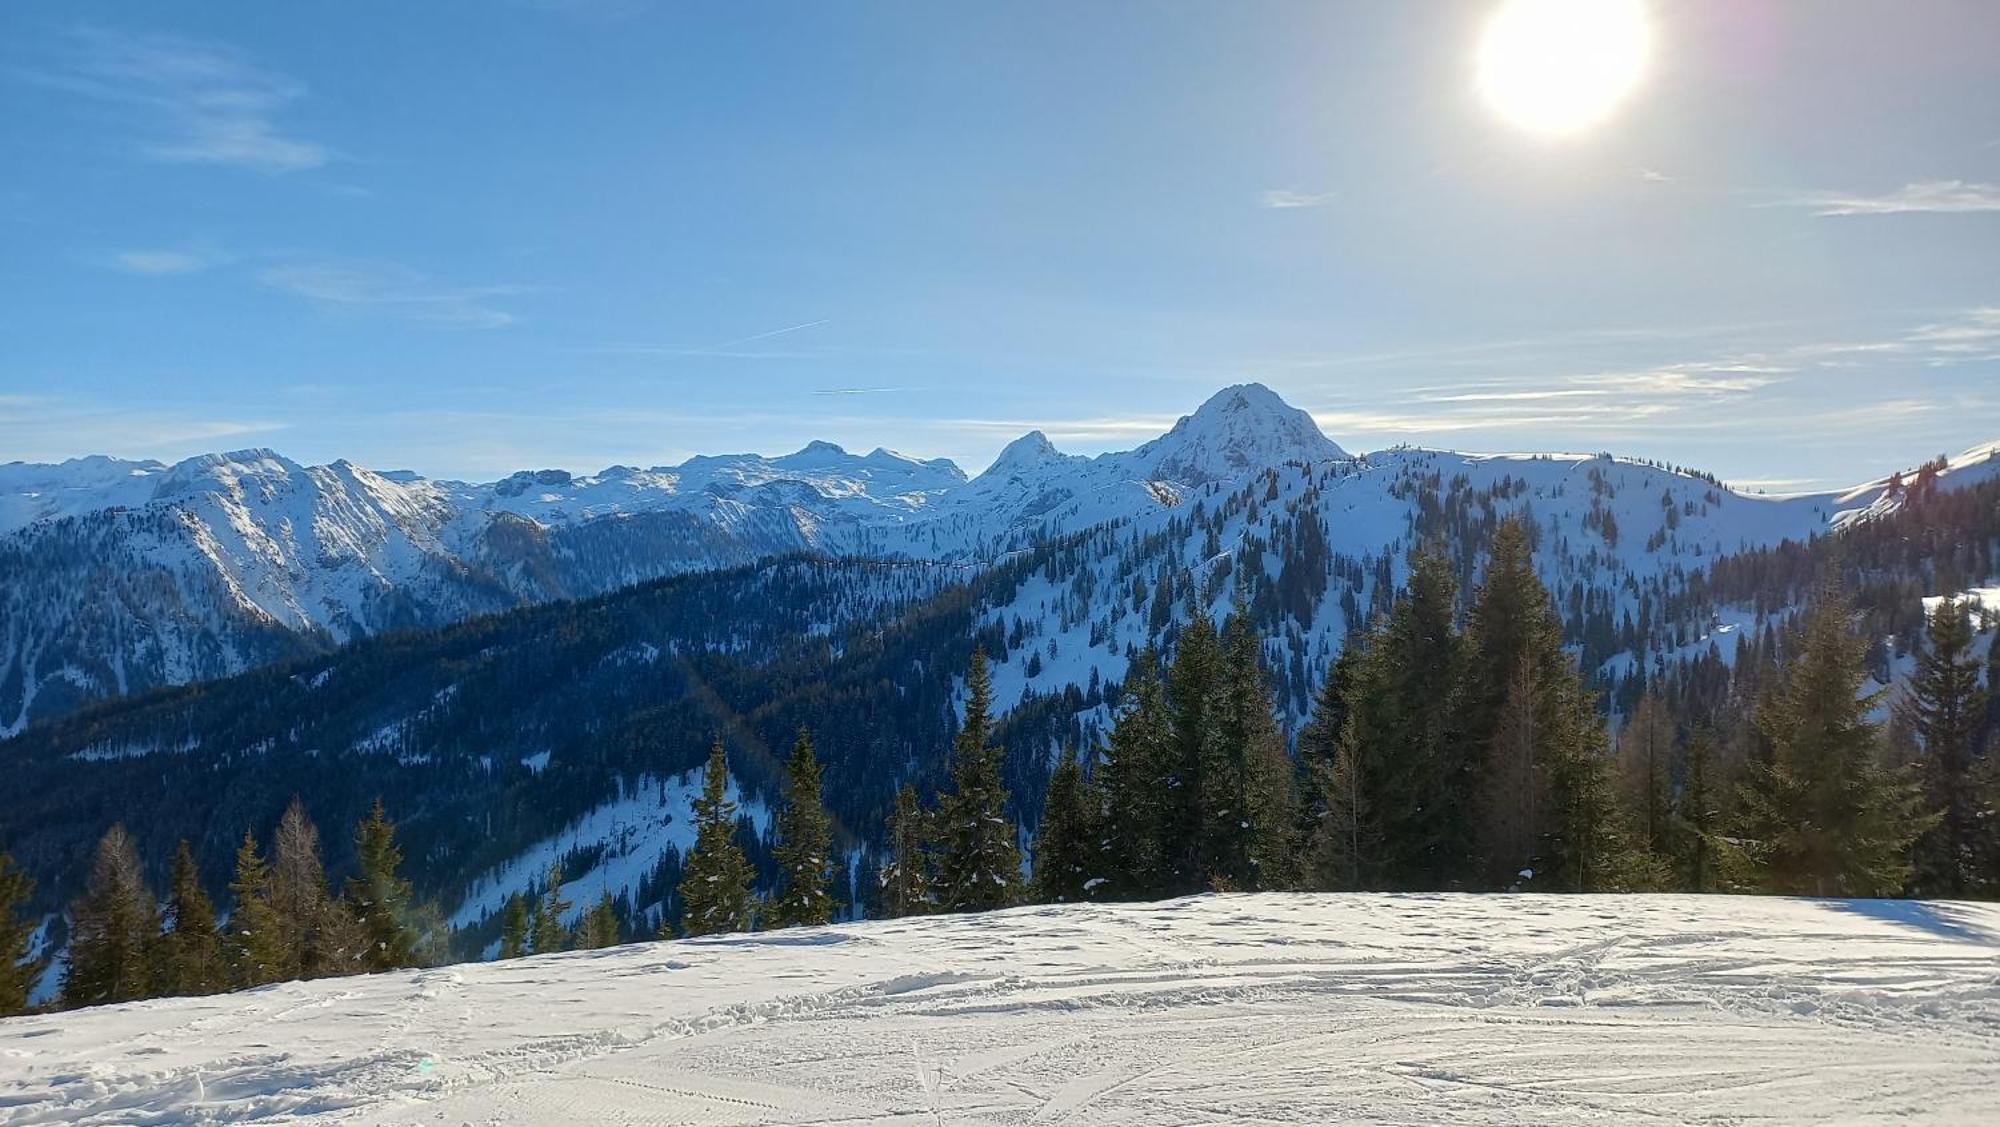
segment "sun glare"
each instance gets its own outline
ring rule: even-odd
[[[1506,0],[1486,23],[1478,51],[1478,87],[1488,102],[1500,115],[1529,132],[1552,137],[1574,135],[1604,120],[1639,82],[1645,70],[1652,35],[1643,0]]]

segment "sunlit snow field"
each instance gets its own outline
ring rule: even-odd
[[[891,921],[672,943],[272,987],[227,997],[165,1001],[0,1022],[0,1124],[388,1123],[393,1124],[943,1124],[2000,1122],[2000,905],[1675,896],[1252,895],[1109,907],[1026,908],[985,916]]]

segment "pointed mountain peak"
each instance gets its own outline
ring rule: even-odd
[[[1029,432],[1014,440],[1005,447],[987,470],[986,474],[1007,474],[1020,472],[1053,462],[1065,460],[1066,456],[1060,453],[1043,432],[1037,429]]]
[[[1308,413],[1292,406],[1262,384],[1248,383],[1227,387],[1213,395],[1192,414],[1181,418],[1169,433],[1132,452],[1155,477],[1195,484],[1229,478],[1292,461],[1320,461],[1347,457],[1344,450],[1325,436]]]

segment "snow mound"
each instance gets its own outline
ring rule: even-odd
[[[1113,1124],[1401,1122],[1615,1124],[1638,1122],[1994,1122],[2000,1115],[2000,905],[1675,896],[1260,895],[1205,897],[1156,904],[1018,909],[994,915],[903,920],[677,942],[274,987],[218,998],[161,1001],[0,1022],[0,1123],[342,1123]]]

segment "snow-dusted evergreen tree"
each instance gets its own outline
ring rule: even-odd
[[[402,854],[395,840],[395,831],[378,796],[368,816],[356,824],[355,839],[358,872],[347,881],[346,896],[349,909],[362,930],[366,944],[361,960],[362,969],[377,971],[421,965],[417,955],[418,937],[413,922],[412,887],[400,874]]]
[[[203,995],[228,990],[230,974],[212,903],[201,886],[199,871],[188,841],[180,841],[171,870],[167,912],[168,930],[160,938],[155,962],[158,993],[170,995]]]
[[[145,883],[135,843],[122,824],[114,824],[98,844],[85,892],[71,907],[69,962],[62,987],[62,1003],[69,1008],[149,997],[153,988],[152,957],[159,932],[158,903]]]
[[[620,942],[620,923],[613,898],[607,890],[602,893],[597,904],[585,913],[578,930],[576,946],[580,949],[597,949],[615,946]]]
[[[518,891],[510,895],[503,906],[499,958],[506,959],[518,958],[528,953],[531,926],[529,905],[525,896]]]
[[[1912,889],[1919,895],[1960,897],[1990,891],[1982,846],[1983,824],[1992,814],[1985,806],[1978,770],[1988,693],[1980,682],[1980,663],[1971,650],[1975,635],[1969,604],[1942,598],[1928,617],[1927,642],[1921,651],[1906,694],[1897,704],[1898,717],[1912,729],[1921,750],[1919,773],[1926,808],[1939,814],[1936,822],[1917,839]]]
[[[984,649],[974,649],[967,679],[968,693],[964,723],[955,742],[952,757],[952,791],[942,799],[938,816],[938,899],[948,911],[977,911],[1003,907],[1017,899],[1020,873],[1019,851],[1014,823],[1007,813],[1008,793],[1001,777],[1002,749],[991,744],[991,684]]]
[[[1844,590],[1829,581],[1806,612],[1788,662],[1781,668],[1778,683],[1759,707],[1755,722],[1770,746],[1770,760],[1753,762],[1741,791],[1742,823],[1737,835],[1751,880],[1768,891],[1821,896],[1884,896],[1900,894],[1911,875],[1910,846],[1934,819],[1919,813],[1918,788],[1905,772],[1882,763],[1882,733],[1870,715],[1881,694],[1865,692],[1867,640],[1852,629],[1850,604]]]
[[[533,954],[545,954],[563,951],[570,947],[571,933],[564,921],[573,904],[563,896],[563,870],[559,861],[551,864],[546,872],[542,892],[535,906],[530,927],[530,938]]]
[[[813,926],[831,923],[834,907],[832,892],[831,823],[822,801],[821,772],[809,731],[801,726],[786,766],[786,807],[778,814],[776,856],[779,884],[771,906],[772,927]]]
[[[723,742],[715,739],[705,773],[702,794],[692,801],[697,838],[684,866],[680,890],[682,902],[682,927],[688,936],[697,936],[749,930],[752,924],[751,867],[736,839],[736,804],[727,798],[728,768]]]
[[[233,900],[224,951],[231,965],[233,983],[239,988],[279,981],[286,976],[290,962],[286,929],[277,917],[271,901],[271,875],[254,834],[247,830],[236,854],[234,877],[230,886]]]
[[[936,907],[932,886],[931,859],[928,844],[932,836],[930,812],[924,809],[913,786],[905,781],[898,789],[895,806],[889,821],[889,856],[878,872],[879,902],[882,911],[891,918],[922,914]]]
[[[1166,857],[1169,851],[1162,837],[1175,746],[1155,651],[1147,648],[1133,660],[1123,684],[1123,700],[1094,774],[1101,790],[1105,816],[1098,847],[1100,871],[1109,882],[1103,892],[1114,898],[1135,899],[1164,894],[1169,886]]]
[[[1092,867],[1100,852],[1094,846],[1101,834],[1094,787],[1082,771],[1073,748],[1065,748],[1051,776],[1032,853],[1032,899],[1047,903],[1072,903],[1094,898],[1096,874]]]
[[[25,913],[34,888],[33,881],[15,863],[10,855],[0,852],[0,1018],[25,1011],[34,984],[44,968],[40,960],[30,960],[30,942],[35,929]]]

